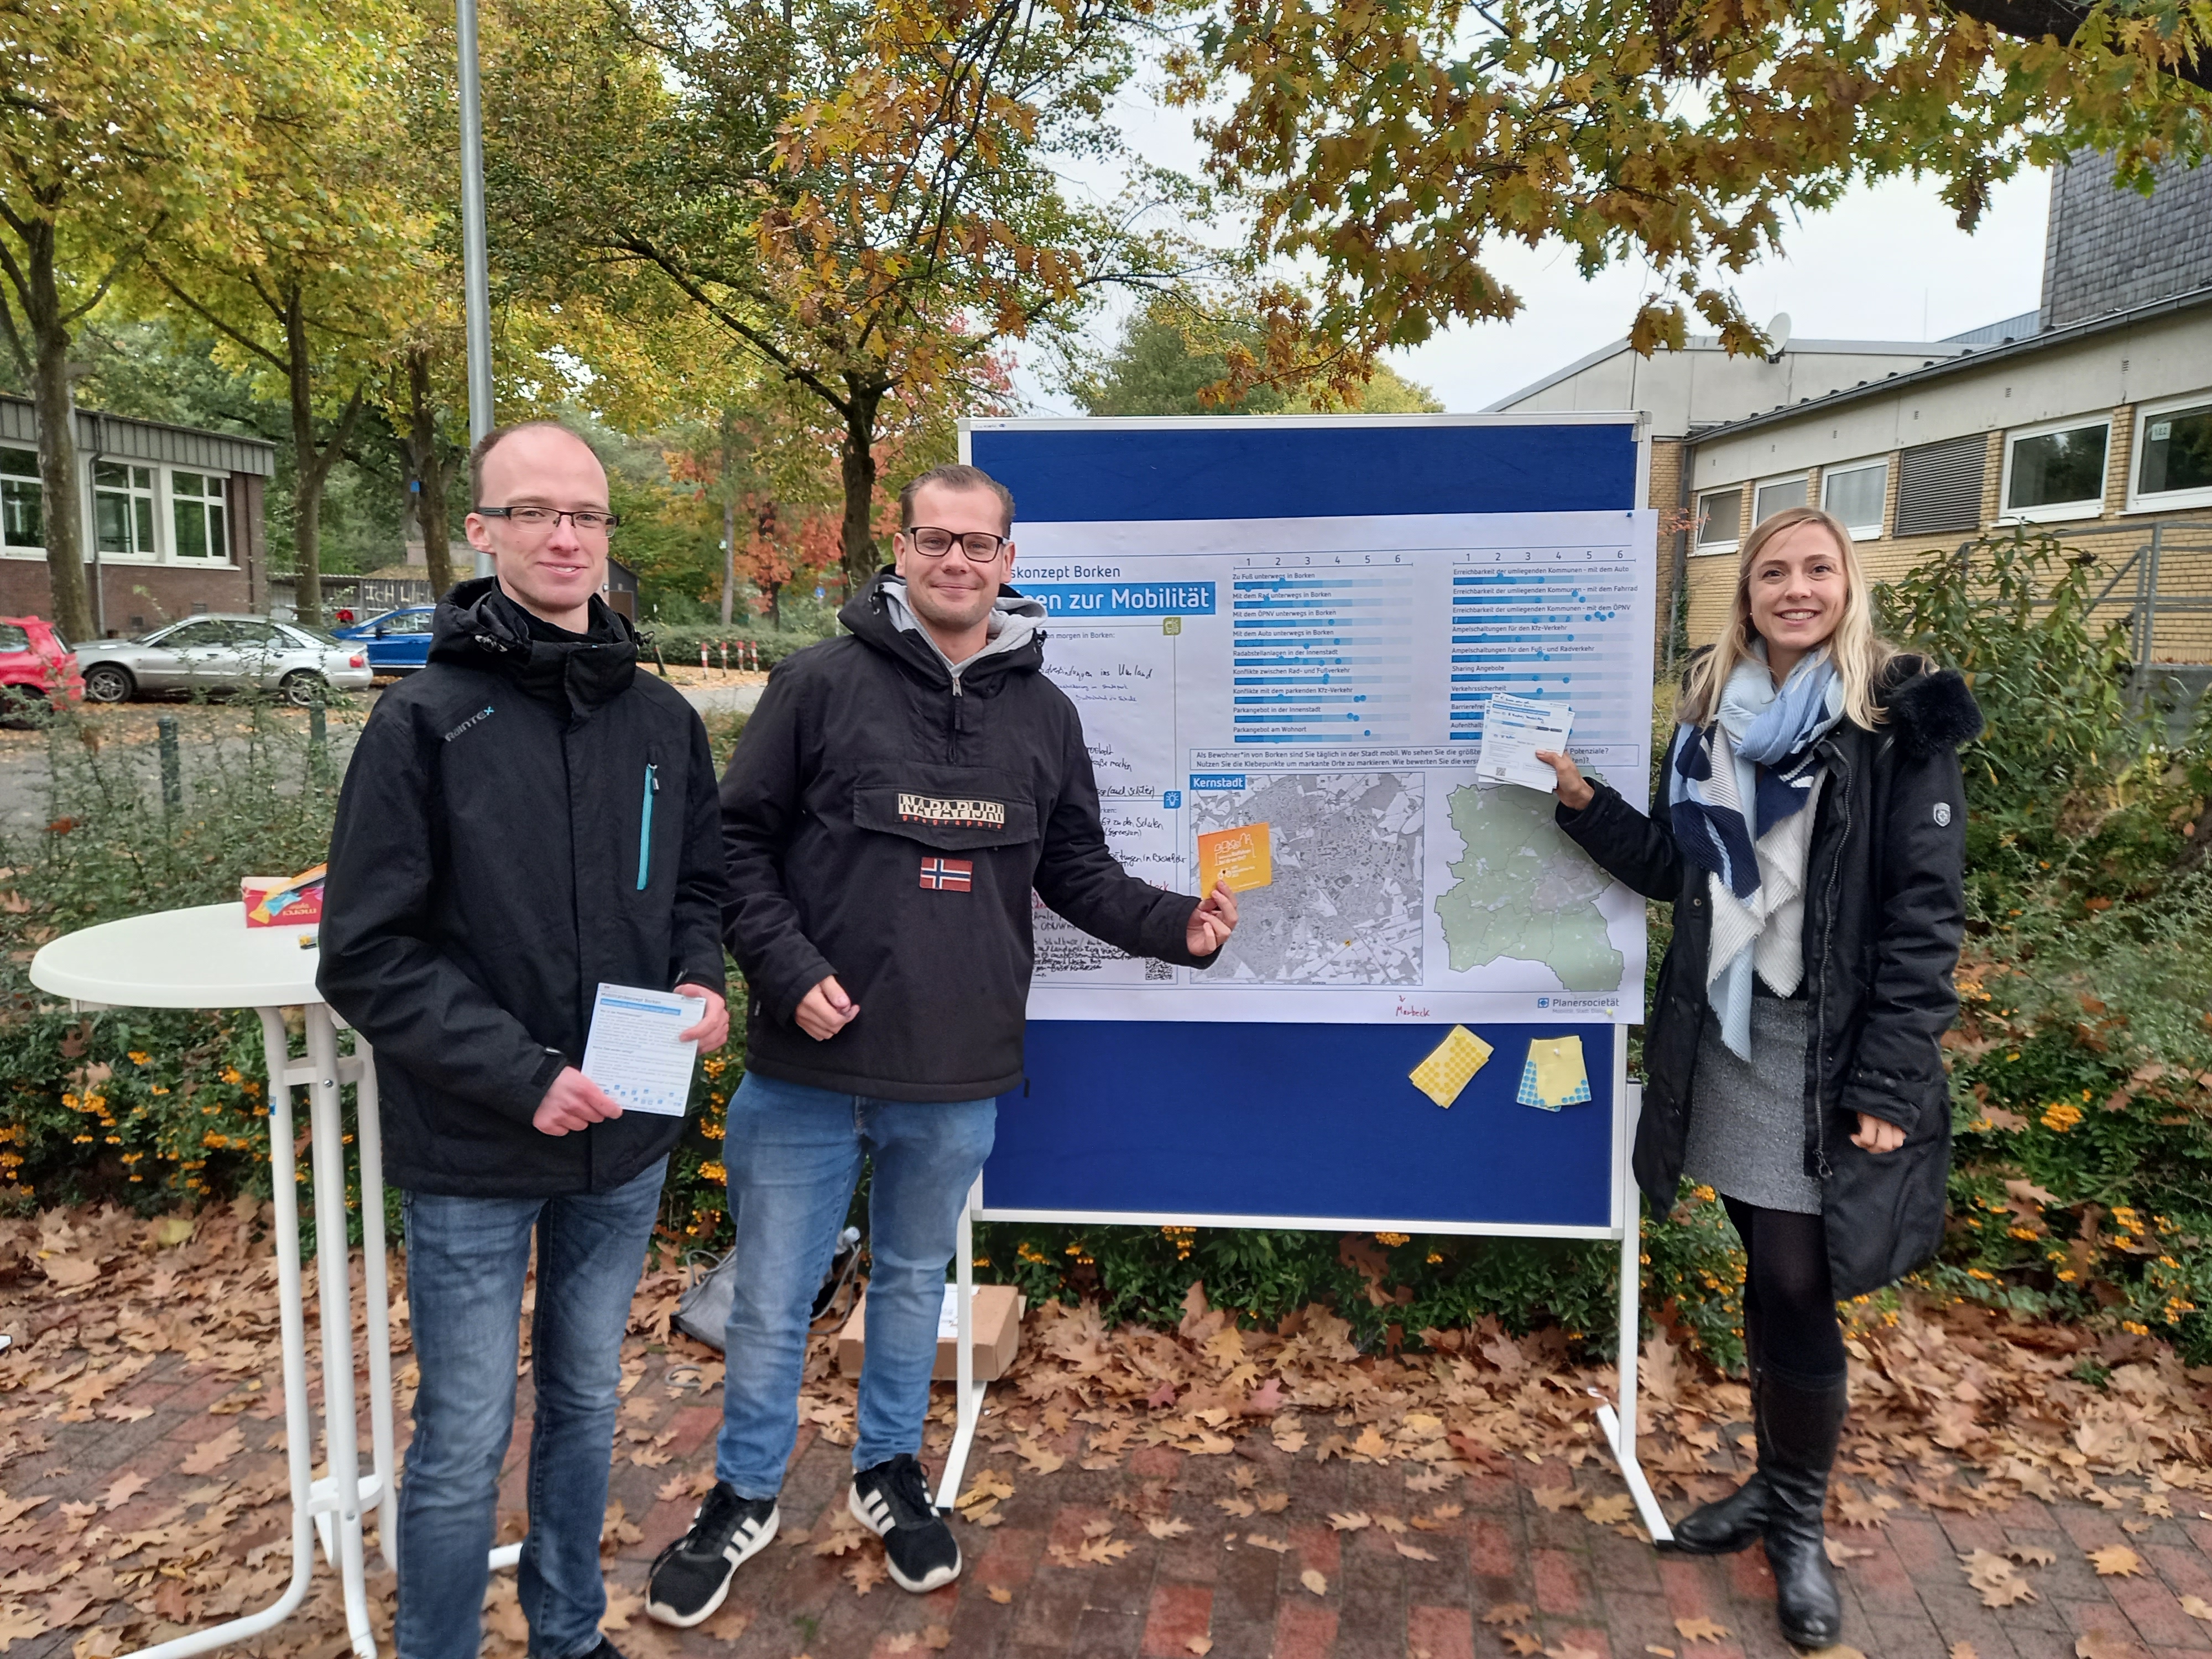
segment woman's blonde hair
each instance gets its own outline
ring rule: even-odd
[[[1883,671],[1895,650],[1875,633],[1870,586],[1848,528],[1831,514],[1809,506],[1784,508],[1761,521],[1742,544],[1729,623],[1714,647],[1700,655],[1685,677],[1676,709],[1677,721],[1703,726],[1717,716],[1722,692],[1738,664],[1753,657],[1755,635],[1750,617],[1749,587],[1752,572],[1768,544],[1784,532],[1808,523],[1819,524],[1831,534],[1839,550],[1847,583],[1844,612],[1825,645],[1843,683],[1845,718],[1869,730],[1884,717],[1875,695]]]

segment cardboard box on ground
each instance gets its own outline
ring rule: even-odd
[[[1018,1291],[1008,1285],[984,1285],[973,1286],[971,1340],[975,1378],[980,1382],[994,1382],[1004,1375],[1018,1353],[1024,1301]],[[865,1292],[838,1335],[837,1360],[841,1373],[851,1378],[860,1376],[865,1353],[866,1299]],[[939,1321],[939,1336],[933,1379],[954,1380],[957,1368],[955,1285],[946,1284]]]

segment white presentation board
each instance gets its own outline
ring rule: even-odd
[[[1033,1019],[1335,1021],[1640,1018],[1645,963],[1643,900],[1601,872],[1554,825],[1553,796],[1475,777],[1486,702],[1497,691],[1572,707],[1571,755],[1639,805],[1645,801],[1654,619],[1649,573],[1656,516],[1644,510],[1338,518],[1021,524],[1015,585],[1051,613],[1046,672],[1078,705],[1097,775],[1109,844],[1130,872],[1179,891],[1197,890],[1201,834],[1267,825],[1270,881],[1240,896],[1241,925],[1220,962],[1205,974],[1121,955],[1036,906]]]

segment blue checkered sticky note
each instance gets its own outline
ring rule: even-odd
[[[1559,1038],[1531,1040],[1516,1097],[1521,1104],[1557,1111],[1568,1104],[1588,1103],[1592,1098],[1580,1036],[1571,1036]]]

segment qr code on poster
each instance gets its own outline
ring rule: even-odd
[[[1146,982],[1173,982],[1174,968],[1165,962],[1157,959],[1146,959],[1144,966],[1144,978]]]

